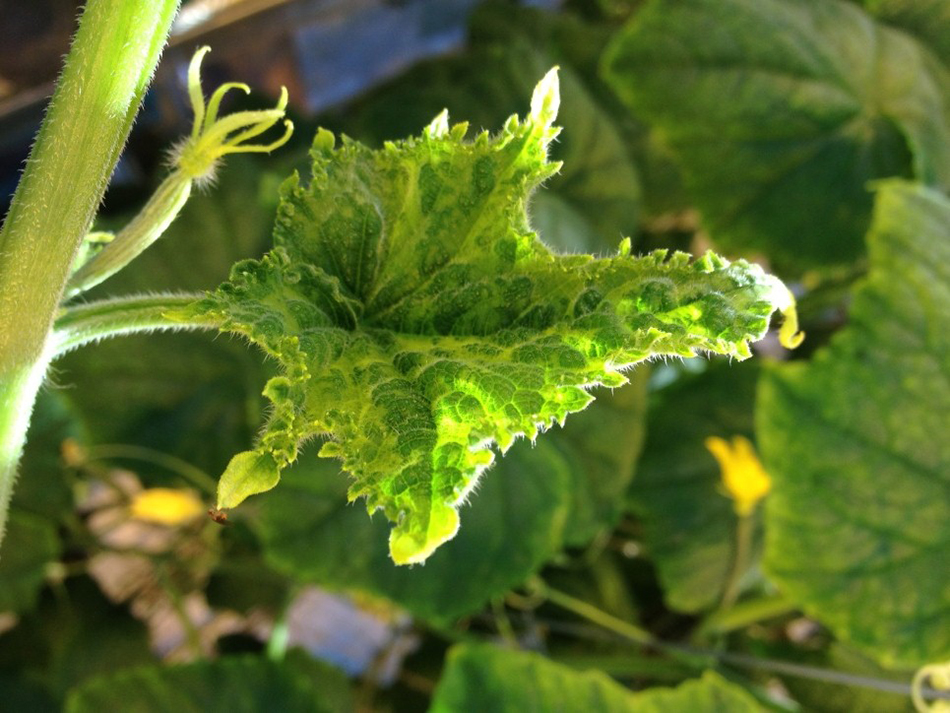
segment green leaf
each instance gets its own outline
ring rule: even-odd
[[[950,67],[950,0],[863,0],[865,8],[873,15],[883,21],[907,31],[921,39],[946,65]]]
[[[579,672],[553,662],[537,654],[506,650],[483,644],[457,646],[450,650],[446,669],[434,695],[430,713],[453,713],[457,711],[478,711],[482,713],[521,713],[525,711],[579,711],[657,713],[717,713],[753,712],[762,710],[748,693],[711,672],[705,673],[701,679],[689,681],[674,689],[651,689],[635,694],[598,671]]]
[[[35,605],[39,591],[45,579],[47,565],[57,559],[60,553],[60,542],[54,525],[44,518],[14,509],[10,513],[0,555],[0,612],[7,611],[20,612],[30,609]]]
[[[296,458],[299,443],[320,434],[330,436],[319,454],[341,458],[351,476],[350,500],[365,496],[370,513],[380,508],[393,523],[389,552],[398,564],[421,562],[458,531],[458,508],[494,459],[493,444],[503,453],[522,435],[530,438],[590,404],[589,387],[625,384],[622,369],[659,354],[691,355],[703,350],[743,358],[750,356],[748,342],[764,335],[773,310],[789,307],[790,295],[782,283],[746,261],[731,263],[710,253],[691,263],[687,254],[659,251],[637,259],[628,254],[629,242],[616,257],[597,259],[588,255],[555,255],[530,230],[524,208],[529,194],[558,167],[545,159],[558,103],[557,76],[552,70],[537,86],[527,120],[511,117],[500,134],[465,142],[465,124],[449,127],[446,114],[436,117],[420,138],[391,143],[375,152],[345,138],[338,149],[332,134],[321,130],[313,143],[314,180],[305,188],[295,175],[284,184],[275,231],[276,248],[261,260],[238,263],[227,283],[183,315],[247,337],[275,359],[284,373],[268,382],[264,392],[274,407],[256,449],[235,456],[219,483],[218,507],[233,508],[250,494],[274,487],[281,469]]]
[[[654,395],[655,402],[650,414],[647,441],[637,474],[629,492],[631,506],[643,523],[643,540],[651,560],[656,565],[667,605],[679,611],[698,612],[714,607],[721,599],[735,556],[737,518],[731,500],[722,493],[720,468],[703,443],[708,436],[730,438],[736,435],[751,437],[757,370],[751,363],[739,366],[720,364],[701,374],[686,377]],[[754,555],[761,549],[758,536],[752,551]],[[753,555],[748,563],[754,566],[758,558]]]
[[[12,501],[12,508],[37,514],[57,522],[73,510],[73,495],[61,457],[61,446],[68,439],[87,440],[84,430],[61,392],[48,390],[40,393],[32,415],[28,437],[20,467],[20,473]]]
[[[880,186],[870,236],[871,270],[866,282],[855,293],[847,327],[808,363],[792,363],[768,371],[762,382],[757,427],[766,465],[775,480],[767,511],[767,568],[786,593],[840,637],[887,666],[914,667],[950,656],[950,599],[946,563],[950,534],[950,441],[946,437],[950,397],[950,204],[944,196],[926,188],[895,181]]]
[[[565,530],[565,546],[584,546],[601,532],[616,525],[625,508],[625,494],[634,476],[646,433],[647,386],[650,372],[646,366],[639,366],[631,376],[631,383],[612,393],[602,395],[588,408],[572,418],[570,426],[546,436],[545,441],[560,452],[568,463],[573,482],[573,503]]]
[[[883,177],[911,175],[934,186],[950,186],[950,80],[945,69],[911,37],[878,24],[854,4],[832,0],[685,0],[676,3],[652,0],[620,34],[606,52],[605,69],[608,80],[637,113],[652,122],[680,159],[687,183],[716,243],[731,250],[758,250],[795,265],[811,265],[852,259],[861,252],[872,203],[867,181]]]
[[[271,710],[289,713],[339,713],[322,703],[321,692],[311,678],[288,665],[248,656],[172,667],[150,666],[93,679],[70,692],[64,709],[70,713],[96,713],[109,710],[164,713],[168,711],[201,713],[222,712],[232,713]]]
[[[536,446],[518,442],[504,459],[480,481],[478,495],[465,509],[466,524],[458,536],[430,557],[423,567],[398,567],[390,560],[385,542],[387,523],[381,518],[370,519],[346,502],[347,483],[335,462],[304,457],[284,473],[281,486],[260,502],[260,526],[267,559],[275,568],[300,581],[311,582],[333,589],[363,590],[387,598],[426,620],[450,626],[459,618],[481,609],[491,598],[501,596],[533,575],[560,548],[565,520],[570,507],[572,473],[568,463],[547,438]]]

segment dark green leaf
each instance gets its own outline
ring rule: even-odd
[[[422,618],[447,624],[482,607],[490,598],[502,595],[535,573],[560,546],[563,527],[570,505],[571,472],[562,455],[543,440],[535,448],[525,441],[515,445],[506,457],[482,477],[477,495],[464,510],[466,524],[457,537],[438,550],[423,566],[397,567],[389,557],[386,545],[387,524],[383,518],[368,519],[363,510],[346,503],[347,480],[335,462],[315,459],[305,452],[300,463],[284,472],[281,486],[260,501],[262,534],[268,559],[286,575],[336,589],[363,589],[389,598]]]
[[[863,0],[864,5],[871,14],[885,22],[910,32],[926,43],[941,59],[946,65],[950,67],[950,0]]]
[[[478,711],[482,713],[519,713],[553,711],[577,711],[657,713],[751,713],[762,710],[749,694],[709,671],[700,679],[687,682],[674,689],[652,689],[635,694],[598,671],[578,672],[555,663],[537,654],[500,649],[489,645],[460,645],[450,650],[447,666],[434,697],[430,713],[456,713],[460,711]]]
[[[950,545],[950,441],[947,437],[950,408],[950,203],[942,194],[906,183],[889,182],[880,187],[870,236],[871,272],[855,295],[847,327],[808,363],[793,363],[770,370],[763,379],[757,427],[767,466],[775,481],[767,512],[767,567],[785,592],[839,636],[887,666],[913,667],[950,656],[950,588],[945,556]]]
[[[104,711],[134,711],[138,713],[215,713],[257,713],[261,711],[279,711],[283,713],[338,713],[322,703],[321,691],[310,678],[289,665],[276,663],[263,658],[243,657],[171,667],[154,666],[136,669],[94,679],[73,690],[68,697],[65,709],[69,713],[100,713]]]
[[[63,395],[57,391],[45,390],[40,393],[32,415],[28,437],[12,502],[13,508],[41,515],[53,521],[58,521],[73,508],[73,495],[61,458],[61,446],[68,439],[85,440],[85,433]]]
[[[54,525],[42,517],[14,509],[10,511],[6,532],[0,550],[0,612],[6,611],[21,612],[32,608],[36,602],[38,593],[45,579],[47,566],[58,558],[60,551],[60,542]]]
[[[737,517],[730,500],[721,492],[720,468],[703,443],[710,436],[728,438],[737,435],[752,437],[753,408],[758,370],[753,364],[732,365],[716,364],[705,373],[685,377],[655,395],[649,418],[647,440],[636,478],[630,489],[631,506],[643,523],[643,539],[649,555],[657,568],[667,604],[675,610],[696,612],[711,608],[720,601],[735,555]],[[754,566],[761,546],[757,536],[749,566]]]
[[[574,484],[573,506],[565,529],[565,545],[582,547],[600,532],[616,525],[625,507],[625,493],[634,476],[646,431],[646,389],[650,372],[648,366],[640,365],[630,376],[631,383],[612,393],[602,395],[587,409],[574,417],[569,427],[545,437],[567,460]]]
[[[637,14],[608,50],[605,64],[608,80],[637,113],[651,121],[680,158],[689,187],[716,244],[735,250],[762,250],[774,258],[800,265],[849,260],[860,253],[873,202],[866,183],[875,178],[911,175],[936,186],[950,186],[950,82],[946,70],[911,37],[878,24],[855,5],[837,0],[653,0]]]

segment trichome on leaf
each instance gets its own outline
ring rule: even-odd
[[[628,240],[614,257],[553,254],[530,228],[526,208],[531,192],[560,166],[547,160],[547,148],[560,131],[552,125],[560,102],[554,69],[537,85],[526,120],[513,115],[496,137],[483,133],[466,142],[467,123],[450,126],[445,111],[418,137],[387,144],[377,151],[321,130],[313,143],[313,180],[304,187],[296,174],[284,183],[270,254],[235,265],[229,281],[178,316],[245,336],[278,361],[282,370],[263,390],[274,408],[255,449],[235,455],[218,485],[218,508],[233,508],[249,496],[274,487],[306,438],[327,437],[320,454],[340,458],[353,479],[349,499],[365,496],[370,512],[381,509],[394,524],[389,551],[397,564],[421,562],[458,531],[460,505],[494,457],[492,444],[504,453],[518,436],[531,437],[591,403],[590,387],[623,385],[623,369],[658,355],[690,356],[703,351],[748,358],[750,341],[762,338],[776,308],[788,313],[788,335],[795,332],[793,299],[782,282],[743,260],[731,263],[711,253],[692,262],[685,253],[631,256]]]

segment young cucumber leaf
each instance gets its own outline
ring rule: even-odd
[[[234,457],[219,484],[219,507],[228,508],[277,484],[280,470],[296,458],[298,445],[310,436],[329,435],[320,455],[340,457],[354,479],[348,497],[366,496],[369,511],[381,509],[394,524],[389,550],[396,563],[421,562],[458,530],[457,509],[493,460],[492,443],[504,453],[519,435],[530,437],[590,404],[589,387],[623,385],[622,369],[655,355],[690,355],[702,350],[743,358],[750,355],[748,342],[764,335],[773,311],[792,307],[790,293],[780,281],[745,261],[730,263],[710,253],[691,263],[687,254],[630,257],[628,240],[614,258],[553,254],[529,228],[525,205],[532,190],[559,167],[546,159],[558,103],[557,75],[553,70],[537,85],[527,119],[510,118],[500,135],[464,142],[465,124],[449,127],[446,113],[437,117],[421,136],[373,151],[346,139],[338,149],[332,133],[319,131],[312,150],[314,179],[304,188],[295,175],[284,184],[275,230],[275,248],[261,260],[236,264],[230,280],[183,315],[246,336],[279,362],[284,374],[269,381],[264,393],[273,403],[273,412],[256,448]]]
[[[945,558],[950,537],[950,420],[950,202],[940,193],[896,180],[880,187],[869,242],[872,269],[866,283],[857,291],[849,316],[849,325],[809,362],[784,365],[766,372],[761,388],[757,425],[759,441],[775,486],[767,506],[766,564],[769,572],[788,594],[835,633],[885,665],[913,667],[950,657],[950,585]]]
[[[448,713],[456,711],[491,711],[495,713],[520,713],[524,711],[599,711],[607,713],[678,713],[685,711],[708,713],[751,713],[763,710],[749,693],[712,672],[706,672],[701,679],[688,681],[674,689],[656,688],[634,693],[597,671],[580,672],[546,659],[539,654],[506,650],[483,644],[463,644],[450,650],[445,671],[434,695],[430,713]]]

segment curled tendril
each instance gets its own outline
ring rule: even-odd
[[[923,693],[924,684],[929,682],[930,687],[938,691],[950,691],[950,661],[938,664],[930,664],[923,667],[916,673],[912,683],[912,697],[915,708],[920,713],[945,713],[950,712],[950,700],[943,699],[928,703],[925,699]]]
[[[285,117],[288,95],[286,87],[282,87],[280,97],[274,109],[254,111],[242,111],[219,118],[218,114],[221,102],[230,89],[239,89],[249,95],[250,89],[245,83],[229,82],[218,87],[206,103],[201,85],[200,70],[203,58],[210,51],[210,47],[204,46],[197,51],[191,61],[188,72],[188,91],[194,115],[193,127],[190,135],[175,151],[175,165],[192,180],[207,180],[212,176],[218,160],[226,155],[236,153],[268,153],[284,145],[292,137],[293,123]],[[246,142],[266,132],[283,119],[285,130],[280,138],[268,144],[247,144]]]

